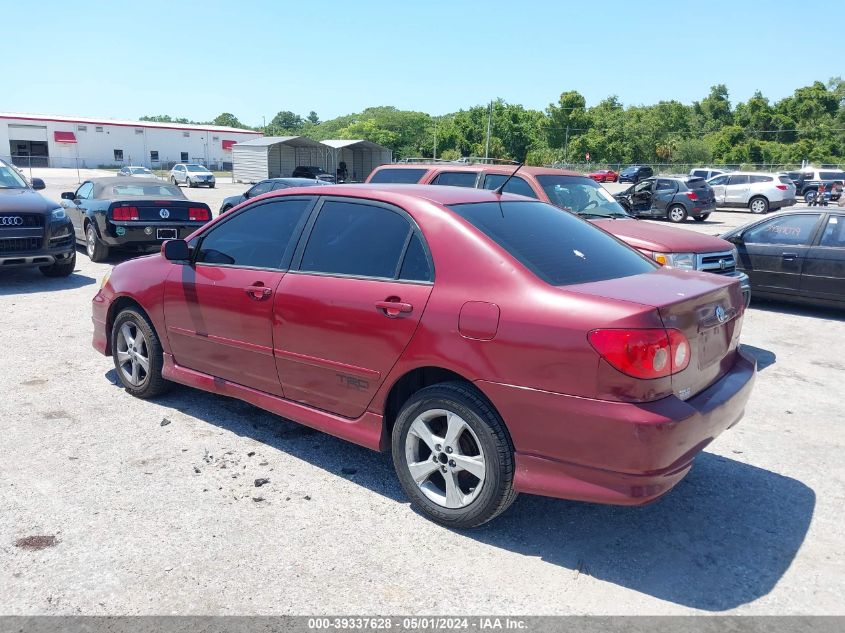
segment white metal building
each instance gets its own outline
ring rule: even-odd
[[[364,140],[334,139],[321,142],[330,148],[327,158],[326,168],[329,173],[336,174],[337,170],[345,166],[346,170],[346,181],[363,182],[376,167],[392,162],[392,150],[372,142]]]
[[[286,136],[282,137],[263,137],[240,142],[234,146],[232,152],[234,181],[247,183],[256,182],[267,178],[290,177],[297,166],[317,166],[325,168],[328,149],[325,145],[304,136]]]
[[[106,166],[141,165],[158,168],[168,168],[177,162],[195,162],[219,169],[228,169],[232,161],[232,147],[237,143],[260,137],[260,132],[229,127],[44,115],[0,113],[0,158],[24,167],[72,167],[91,168]]]

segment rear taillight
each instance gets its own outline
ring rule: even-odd
[[[639,379],[651,379],[664,377],[681,371],[688,366],[690,359],[690,348],[688,340],[680,331],[672,329],[600,329],[589,332],[587,339],[600,356],[616,369],[625,374]]]
[[[127,206],[125,207],[114,207],[112,210],[112,218],[116,221],[131,221],[139,219],[139,213],[137,208]]]
[[[776,185],[776,188],[780,190],[784,191],[788,189],[788,186],[783,184],[778,184],[780,185]]]
[[[189,221],[206,221],[210,219],[209,209],[203,208],[189,208]]]
[[[698,196],[695,192],[691,191],[687,192],[686,191],[686,195],[690,201],[696,201],[698,200]]]

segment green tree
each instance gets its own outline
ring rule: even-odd
[[[312,110],[313,111],[310,111],[308,116],[307,119],[311,124],[316,125],[320,123],[319,117],[316,112]]]
[[[237,128],[242,128],[246,127],[231,113],[224,112],[219,115],[211,122],[213,125],[230,127]]]

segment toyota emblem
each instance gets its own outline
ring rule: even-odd
[[[727,318],[727,314],[722,306],[717,306],[715,310],[715,315],[720,323],[724,323]]]
[[[162,219],[166,219],[170,217],[170,213],[168,209],[160,209],[159,214]]]
[[[0,225],[5,226],[21,226],[24,222],[22,217],[18,216],[7,216],[0,218]]]

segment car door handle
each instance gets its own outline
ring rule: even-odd
[[[798,253],[786,252],[782,254],[782,257],[784,261],[795,261],[798,257]]]
[[[248,286],[245,289],[246,294],[255,300],[263,300],[268,298],[272,295],[272,290],[259,281],[256,284]]]
[[[413,308],[412,304],[396,301],[387,300],[383,301],[379,301],[375,303],[376,308],[382,310],[385,315],[391,318],[395,318],[401,313],[408,313],[412,312]]]

